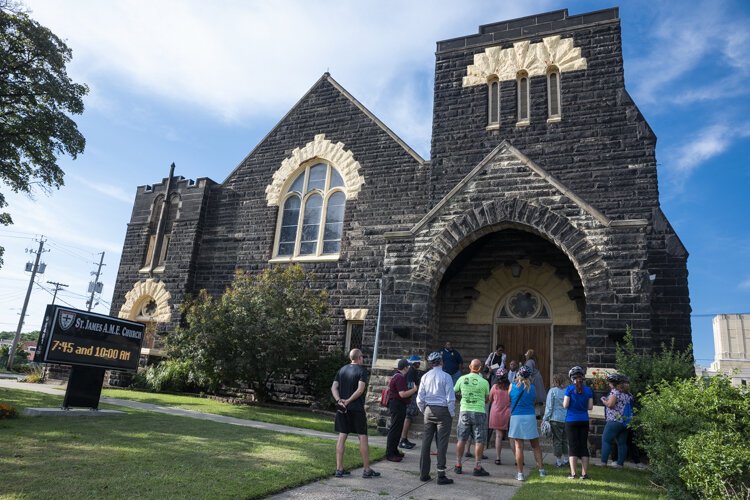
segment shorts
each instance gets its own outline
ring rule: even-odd
[[[537,426],[537,421],[535,415],[512,415],[510,418],[510,423],[508,435],[509,438],[521,440],[530,440],[539,438],[539,434]]]
[[[335,431],[339,433],[348,434],[354,433],[360,435],[367,435],[367,419],[365,411],[349,411],[346,413],[341,413],[337,412],[335,418]]]
[[[414,396],[411,401],[407,406],[406,413],[406,419],[413,421],[417,417],[418,417],[420,413]]]
[[[460,441],[466,441],[473,437],[476,443],[485,443],[487,434],[487,422],[485,413],[477,412],[460,412],[457,427],[457,439]]]

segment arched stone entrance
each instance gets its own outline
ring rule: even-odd
[[[485,359],[498,343],[504,344],[508,359],[518,359],[529,349],[536,350],[538,366],[548,386],[553,372],[564,371],[573,364],[586,364],[585,300],[582,282],[569,258],[552,243],[528,231],[508,228],[484,236],[465,248],[449,265],[437,290],[436,315],[437,344],[450,340],[462,353],[467,363],[470,358]]]

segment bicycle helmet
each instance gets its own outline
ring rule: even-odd
[[[574,377],[578,376],[585,377],[585,373],[583,369],[579,366],[574,366],[574,367],[570,369],[568,374],[571,381],[573,381]]]
[[[629,381],[628,377],[622,374],[616,373],[612,373],[614,374],[608,374],[606,378],[607,382],[611,383],[615,386]]]
[[[428,363],[432,365],[437,365],[441,363],[442,361],[442,353],[438,351],[434,352],[432,352],[427,358]]]
[[[504,368],[500,368],[496,370],[495,375],[496,379],[500,379],[505,378],[506,380],[508,376],[508,372]]]
[[[421,363],[421,359],[420,356],[416,355],[413,355],[406,359],[410,364]]]
[[[520,367],[517,373],[518,376],[524,379],[526,379],[530,378],[532,374],[532,369],[527,366],[523,365],[525,366]]]

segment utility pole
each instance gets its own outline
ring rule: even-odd
[[[94,295],[97,291],[101,294],[101,283],[98,282],[99,278],[103,264],[105,252],[101,252],[101,258],[99,263],[98,268],[95,274],[95,278],[94,282],[89,285],[91,289],[91,295],[89,300],[87,303],[89,313],[93,307],[93,303]]]
[[[27,308],[34,282],[39,266],[39,262],[42,254],[45,241],[42,236],[39,241],[39,247],[36,252],[36,257],[35,262],[31,270],[31,276],[21,313],[17,330],[10,349],[8,358],[7,367],[9,371],[13,369],[14,359],[25,317]],[[33,250],[30,252],[34,253]]]
[[[64,287],[68,287],[69,285],[58,282],[47,281],[47,283],[55,286],[55,288],[53,296],[52,305],[54,305],[57,293],[60,290]]]

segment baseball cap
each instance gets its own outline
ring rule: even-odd
[[[398,360],[397,369],[400,370],[401,370],[409,366],[409,361],[408,361],[405,359],[400,359]]]

